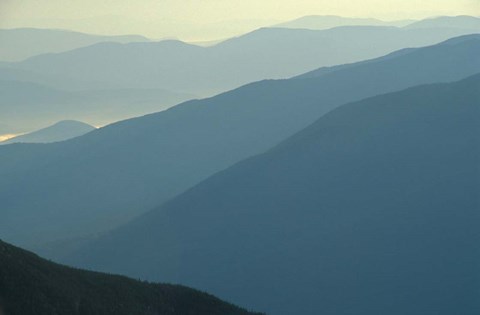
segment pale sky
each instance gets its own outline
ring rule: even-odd
[[[469,15],[480,16],[480,0],[0,0],[0,28],[29,27],[60,28],[99,34],[139,34],[154,38],[172,37],[187,40],[211,40],[230,36],[262,26],[266,26],[307,15],[337,15],[349,17],[371,17],[385,20],[416,19],[441,15]]]

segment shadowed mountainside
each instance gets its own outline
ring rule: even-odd
[[[91,243],[69,258],[68,262],[85,267],[194,286],[241,304],[273,314],[367,315],[371,314],[410,315],[472,315],[480,313],[480,213],[479,186],[480,144],[480,74],[456,83],[427,85],[380,96],[341,106],[264,154],[243,161],[213,176],[155,210]]]

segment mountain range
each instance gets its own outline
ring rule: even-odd
[[[424,85],[340,106],[301,131],[264,153],[245,160],[213,176],[158,208],[85,246],[67,260],[70,264],[142,278],[185,284],[209,291],[231,301],[272,314],[314,314],[337,315],[358,314],[423,315],[478,314],[480,310],[479,198],[480,128],[480,73],[458,82]]]
[[[372,18],[353,18],[330,15],[311,15],[309,16],[304,16],[294,20],[285,22],[275,25],[277,27],[297,29],[306,29],[323,30],[343,26],[391,26],[402,27],[417,22],[413,20],[385,21]]]
[[[114,315],[127,314],[150,315],[159,314],[172,315],[176,314],[183,315],[189,314],[194,315],[228,315],[253,314],[218,299],[208,294],[180,286],[150,283],[137,281],[120,276],[110,275],[75,269],[52,263],[39,257],[34,254],[0,241],[0,314],[11,315],[17,315],[36,314],[40,315],[63,314],[91,314]]]
[[[49,314],[229,315],[250,314],[254,310],[276,315],[454,315],[480,315],[480,16],[442,16],[419,20],[380,21],[376,19],[310,15],[222,40],[213,40],[212,34],[238,34],[276,20],[229,20],[205,23],[170,20],[149,20],[150,29],[164,25],[162,32],[187,33],[200,41],[189,43],[175,39],[152,40],[138,35],[104,36],[54,29],[0,29],[0,104],[0,315]],[[118,16],[62,21],[76,29],[109,33],[107,21],[120,21]],[[98,26],[77,24],[97,20]],[[4,26],[19,22],[13,17]],[[53,17],[47,24],[61,23]]]
[[[15,127],[0,133],[0,135],[30,132],[54,121],[70,119],[90,122],[96,125],[103,125],[124,119],[156,112],[192,98],[210,96],[255,81],[265,79],[282,79],[298,75],[319,67],[350,63],[377,57],[407,47],[417,47],[434,44],[455,36],[479,32],[477,17],[454,17],[445,17],[414,23],[406,27],[358,25],[352,26],[358,20],[329,17],[309,17],[319,22],[346,26],[317,30],[282,27],[264,28],[206,47],[202,47],[175,40],[149,41],[134,37],[105,38],[59,31],[40,30],[39,40],[46,36],[56,42],[63,42],[56,37],[62,35],[73,43],[80,36],[88,36],[92,44],[63,52],[40,54],[19,62],[0,62],[0,90],[4,90],[6,97],[0,100],[0,108],[3,114],[0,118],[0,124]],[[26,41],[20,30],[4,30],[14,38],[18,34],[18,41]],[[25,96],[40,93],[38,101]],[[362,21],[366,24],[376,24],[369,20]]]
[[[55,241],[82,238],[114,228],[159,205],[212,175],[250,156],[261,153],[310,124],[329,111],[345,103],[421,84],[459,80],[480,71],[480,36],[472,35],[453,39],[430,47],[406,50],[366,62],[320,70],[309,78],[295,78],[288,80],[268,80],[247,85],[238,89],[207,99],[187,102],[162,112],[116,123],[71,140],[50,144],[16,144],[0,147],[0,198],[2,202],[0,228],[4,239],[55,257],[55,253],[47,251],[45,245]]]
[[[418,20],[385,21],[367,18],[312,15],[285,22],[263,18],[206,22],[156,18],[143,15],[143,21],[110,16],[74,20],[44,19],[24,23],[62,24],[78,30],[112,33],[108,21],[139,30],[148,21],[150,34],[170,32],[197,42],[185,42],[169,36],[157,41],[138,35],[104,36],[57,29],[0,29],[0,296],[0,315],[49,314],[230,315],[253,314],[250,309],[276,315],[480,315],[480,16],[441,16]],[[20,23],[21,19],[11,18],[4,26]],[[242,34],[228,38],[213,34]]]
[[[352,18],[330,15],[323,16],[321,15],[312,15],[310,16],[305,16],[300,18],[275,25],[277,27],[301,29],[323,30],[343,26],[391,26],[400,27],[408,29],[433,28],[453,28],[462,29],[468,32],[476,32],[480,31],[480,18],[472,16],[445,16],[433,17],[420,20],[408,20],[386,21],[370,18]]]
[[[48,53],[57,53],[91,45],[101,42],[115,42],[119,43],[140,42],[145,42],[150,40],[142,36],[134,35],[110,36],[94,35],[65,30],[28,28],[17,28],[15,29],[0,29],[0,43],[2,47],[0,54],[0,61],[20,61],[36,55]]]
[[[319,67],[353,62],[377,57],[405,47],[416,47],[434,44],[449,38],[476,32],[455,27],[447,28],[418,28],[413,29],[376,26],[347,26],[324,30],[314,30],[279,28],[263,28],[209,47],[201,47],[173,40],[122,44],[118,43],[102,43],[57,54],[49,54],[36,56],[19,63],[2,63],[0,68],[12,71],[25,71],[52,78],[49,84],[61,89],[66,79],[76,81],[75,88],[158,88],[207,96],[240,86],[244,84],[263,79],[279,79],[294,76]],[[26,78],[22,80],[38,83],[33,74],[31,79]]]

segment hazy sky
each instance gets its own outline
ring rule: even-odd
[[[206,40],[225,37],[261,26],[265,26],[306,15],[337,15],[355,17],[373,17],[386,20],[420,18],[439,15],[458,15],[463,14],[480,16],[480,0],[0,0],[0,28],[27,27],[62,28],[94,33],[111,34],[138,33],[154,38],[175,37],[186,40]]]

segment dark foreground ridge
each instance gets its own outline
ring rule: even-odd
[[[218,299],[211,295],[182,286],[141,282],[124,277],[75,269],[50,262],[41,258],[34,254],[0,241],[0,314],[4,315],[57,314],[61,315],[86,314],[90,315],[111,314],[119,315],[123,314],[150,315],[158,314],[223,315],[252,314]]]

